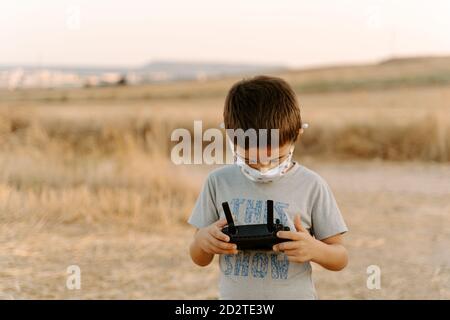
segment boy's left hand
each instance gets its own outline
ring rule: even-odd
[[[279,231],[276,235],[280,238],[293,240],[289,241],[280,243],[273,246],[273,250],[277,252],[278,251],[284,252],[287,256],[289,261],[294,262],[302,263],[314,259],[314,255],[319,248],[318,244],[316,239],[302,226],[300,216],[296,215],[294,219],[294,224],[297,231]]]

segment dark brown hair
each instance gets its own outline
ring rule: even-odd
[[[295,141],[302,124],[299,105],[295,93],[289,84],[281,78],[269,76],[257,76],[249,79],[244,79],[234,84],[228,93],[225,101],[223,117],[224,116],[225,129],[241,129],[245,131],[249,129],[255,129],[258,133],[258,129],[279,129],[279,146]]]

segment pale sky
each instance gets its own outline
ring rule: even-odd
[[[339,0],[228,0],[224,1],[204,0],[128,0],[124,1],[104,0],[19,0],[15,1],[3,1],[0,5],[0,64],[91,65],[112,65],[135,66],[156,60],[239,62],[280,64],[295,67],[330,64],[373,62],[390,56],[431,55],[441,55],[450,54],[450,0]]]

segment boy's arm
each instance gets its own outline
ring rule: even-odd
[[[294,222],[296,228],[296,232],[290,231],[281,231],[276,235],[280,238],[294,240],[287,242],[279,243],[273,247],[273,251],[283,251],[288,257],[290,261],[301,263],[308,261],[312,261],[319,264],[329,270],[338,271],[343,269],[348,264],[348,256],[346,248],[343,245],[342,235],[336,235],[325,239],[321,241],[314,238],[310,234],[301,224],[300,217],[296,215]]]
[[[341,269],[345,268],[348,262],[348,254],[346,249],[343,244],[343,236],[340,234],[328,238],[323,240],[314,240],[318,241],[315,256],[311,261],[319,264],[323,267],[329,270],[336,271],[343,270]]]
[[[214,255],[206,252],[201,249],[196,240],[195,236],[199,230],[197,227],[194,237],[194,239],[192,242],[190,246],[190,255],[194,263],[195,263],[200,266],[206,266],[210,264],[213,259]]]

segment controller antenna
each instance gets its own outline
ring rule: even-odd
[[[222,207],[224,211],[228,225],[228,230],[229,230],[231,234],[235,234],[237,230],[234,224],[233,218],[229,207],[228,202],[223,202],[222,205]]]
[[[273,200],[267,200],[267,226],[269,231],[272,232],[274,231],[273,214]]]

